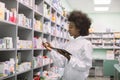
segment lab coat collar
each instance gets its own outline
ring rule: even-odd
[[[84,36],[79,36],[76,38],[74,38],[75,40],[80,39],[84,39],[86,37]]]

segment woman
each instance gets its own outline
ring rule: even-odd
[[[74,37],[74,39],[65,44],[64,49],[66,50],[57,49],[57,51],[61,54],[55,54],[54,52],[52,53],[51,54],[55,63],[56,64],[60,67],[64,67],[64,71],[63,78],[62,80],[86,80],[88,76],[89,72],[90,67],[91,69],[92,63],[92,44],[86,39],[85,38],[89,33],[89,29],[91,24],[91,20],[88,18],[86,14],[81,12],[82,11],[72,11],[68,17],[69,25],[69,30],[68,30],[70,34],[70,35]],[[45,43],[47,44],[43,44],[48,50],[52,51],[52,49],[53,49],[49,43]],[[61,55],[63,56],[65,57],[61,57]],[[69,53],[71,54],[68,54]]]

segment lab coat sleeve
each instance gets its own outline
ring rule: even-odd
[[[82,58],[82,59],[80,59],[81,57],[79,56],[77,57],[73,56],[69,56],[71,57],[69,63],[71,66],[72,64],[72,68],[73,68],[80,71],[85,71],[90,69],[92,65],[92,47],[91,43],[87,43],[89,44],[85,44],[83,48],[83,52],[82,55],[83,53]]]
[[[65,57],[53,50],[49,53],[51,54],[51,58],[53,59],[54,65],[55,65],[61,68],[64,68],[65,64],[67,64],[67,59]]]

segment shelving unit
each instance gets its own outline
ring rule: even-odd
[[[96,73],[97,71],[96,76],[113,76],[113,68],[114,70],[113,66],[115,63],[119,63],[118,62],[116,59],[117,56],[115,55],[118,53],[115,53],[119,51],[120,54],[120,44],[119,46],[120,42],[120,32],[96,32],[94,33],[90,33],[90,35],[86,38],[88,39],[92,42],[93,46],[93,66],[95,70]],[[100,72],[101,70],[100,74],[97,70],[98,68]]]
[[[97,50],[104,50],[105,52],[106,54],[107,52],[107,50],[113,51],[113,55],[115,51],[120,49],[120,44],[119,46],[120,42],[120,32],[108,32],[110,33],[106,32],[96,32],[94,33],[89,33],[91,34],[87,37],[85,37],[91,41],[93,45],[94,51]]]
[[[53,0],[14,0],[10,1],[6,0],[0,0],[0,10],[0,20],[0,68],[0,80],[33,80],[34,76],[39,72],[41,77],[44,71],[50,71],[50,68],[55,65],[53,65],[53,62],[48,51],[47,50],[43,48],[42,43],[41,43],[43,39],[45,39],[53,44],[57,47],[60,46],[56,44],[59,42],[64,43],[68,40],[68,35],[67,28],[65,27],[67,19],[63,16],[62,9],[57,8],[54,4]],[[9,61],[10,65],[8,67],[8,63]],[[7,42],[8,40],[9,44]],[[6,66],[7,64],[7,68]]]

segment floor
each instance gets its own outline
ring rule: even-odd
[[[110,78],[108,77],[90,77],[86,80],[110,80]]]

